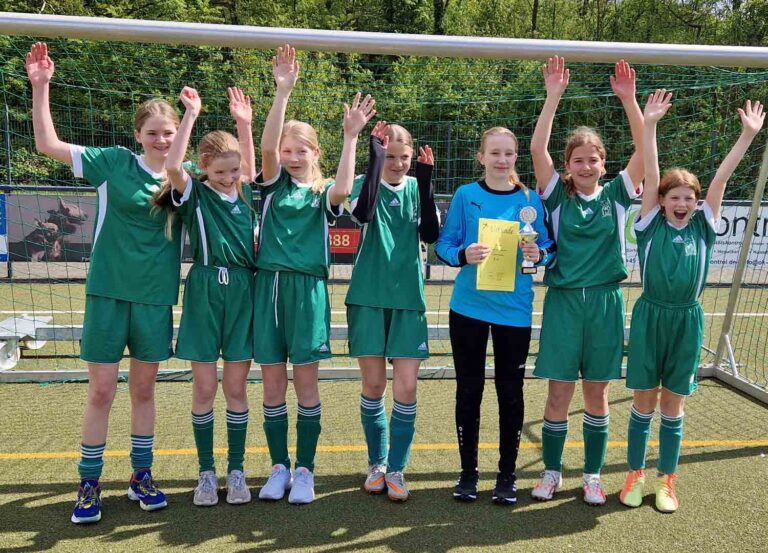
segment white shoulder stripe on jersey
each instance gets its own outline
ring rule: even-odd
[[[334,206],[331,205],[330,200],[330,191],[334,188],[335,184],[332,184],[326,191],[326,208],[329,212],[337,217],[342,216],[344,210],[343,203],[336,206],[336,210],[334,210]]]
[[[83,178],[83,171],[82,156],[85,152],[85,148],[81,146],[75,145],[70,145],[70,153],[72,164],[72,168],[73,174],[75,178]]]
[[[97,187],[98,207],[98,216],[95,227],[92,251],[95,247],[103,225],[106,215],[108,199],[107,195],[108,189],[106,179],[102,184]]]
[[[718,218],[716,219],[713,211],[710,205],[705,200],[699,209],[703,211],[706,220],[709,225],[716,233],[722,219]]]
[[[631,178],[626,170],[622,170],[620,174],[622,178],[624,186],[630,199],[635,199],[641,196],[643,188],[642,181],[636,189],[634,185]]]
[[[648,228],[648,227],[653,220],[660,211],[660,206],[656,205],[646,216],[641,218],[638,211],[638,216],[633,224],[634,230],[639,231],[643,231]]]
[[[614,202],[615,204],[617,215],[617,231],[620,239],[621,255],[622,263],[626,264],[626,240],[625,231],[627,219],[627,215],[626,208],[618,202]]]
[[[697,284],[697,298],[700,296],[706,283],[704,281],[704,277],[706,269],[707,258],[706,253],[706,244],[703,238],[699,238],[699,276]]]
[[[554,237],[554,241],[557,242],[558,238],[559,231],[559,227],[560,205],[551,213],[551,221],[553,232]]]
[[[193,185],[192,179],[191,175],[187,174],[187,180],[185,189],[178,203],[174,194],[172,192],[171,196],[172,202],[174,206],[179,207],[183,204],[189,199]]]
[[[259,183],[257,181],[257,185],[265,187],[274,184],[280,177],[284,169],[280,164],[274,177],[266,181]],[[263,173],[259,173],[255,180],[259,178]]]
[[[642,281],[642,286],[643,292],[645,292],[646,284],[646,273],[648,265],[648,259],[650,252],[653,240],[652,239],[648,241],[644,254],[643,262]]]
[[[200,235],[201,245],[203,252],[203,265],[208,267],[208,249],[205,226],[202,213],[199,205],[195,210],[197,218],[198,228]]]
[[[555,171],[552,175],[550,179],[541,196],[544,200],[548,199],[553,192],[557,183],[561,176]]]

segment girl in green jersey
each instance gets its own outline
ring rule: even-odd
[[[171,228],[171,241],[165,237],[166,215],[153,209],[152,198],[163,182],[165,161],[180,124],[175,110],[163,100],[150,100],[140,106],[135,116],[134,137],[144,152],[139,155],[121,147],[99,148],[78,146],[61,141],[56,132],[49,107],[49,84],[54,74],[54,64],[44,43],[35,43],[26,57],[26,68],[33,92],[33,125],[37,151],[71,166],[76,177],[83,178],[97,190],[98,208],[86,287],[86,304],[80,357],[88,363],[89,384],[82,427],[81,458],[78,466],[81,481],[71,521],[75,523],[95,522],[101,519],[101,491],[99,480],[102,470],[109,415],[117,388],[118,364],[127,345],[130,356],[129,388],[131,399],[131,462],[133,470],[127,495],[146,511],[166,507],[165,495],[155,486],[151,473],[155,415],[154,389],[159,363],[171,357],[172,309],[178,298],[180,259],[180,224]]]

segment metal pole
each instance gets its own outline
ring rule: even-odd
[[[0,12],[0,34],[45,37],[63,37],[97,40],[219,46],[238,48],[274,48],[287,42],[300,49],[307,50],[395,55],[412,55],[468,58],[526,59],[543,60],[555,54],[564,55],[571,61],[612,63],[619,59],[625,59],[633,63],[645,63],[694,66],[768,67],[768,48],[752,47],[574,41],[424,35],[281,28],[87,17]]]
[[[719,366],[726,349],[732,350],[729,346],[734,315],[752,240],[768,175],[768,142],[766,142],[757,183],[749,216],[745,230],[745,234],[736,268],[734,273],[732,286],[730,290],[726,312],[724,318],[714,362],[715,367]],[[735,374],[736,369],[735,362],[735,356],[730,355],[730,363]]]

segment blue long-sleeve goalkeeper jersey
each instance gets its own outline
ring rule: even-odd
[[[484,218],[520,222],[521,230],[525,223],[518,218],[523,207],[530,206],[536,210],[537,218],[531,225],[538,233],[537,243],[539,248],[547,251],[539,265],[548,265],[553,259],[553,254],[548,252],[553,246],[546,227],[543,206],[535,191],[525,191],[518,187],[510,191],[497,191],[491,189],[482,181],[461,186],[454,195],[449,209],[447,218],[436,245],[436,252],[439,258],[449,265],[462,268],[456,278],[449,308],[463,315],[495,324],[523,327],[532,326],[533,276],[519,273],[522,255],[518,255],[514,292],[476,290],[477,265],[467,264],[464,250],[470,245],[478,241],[479,219]]]

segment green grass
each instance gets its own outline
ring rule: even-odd
[[[748,440],[750,444],[683,448],[678,486],[682,507],[672,516],[655,512],[650,493],[641,509],[627,510],[616,499],[626,468],[624,446],[610,446],[603,477],[610,498],[606,506],[592,509],[581,502],[579,484],[582,453],[578,447],[565,449],[566,489],[550,503],[535,503],[527,497],[541,469],[539,442],[545,387],[540,381],[526,383],[527,415],[518,467],[520,504],[513,509],[494,506],[489,499],[497,454],[493,448],[481,449],[481,496],[476,504],[459,504],[450,498],[450,489],[459,467],[456,449],[435,449],[435,444],[455,444],[453,421],[453,381],[421,381],[419,387],[419,409],[415,442],[422,448],[413,451],[407,473],[413,499],[401,505],[360,492],[366,461],[364,451],[320,452],[317,459],[317,501],[304,507],[255,502],[234,508],[223,502],[209,510],[192,506],[191,493],[196,477],[196,458],[187,454],[156,455],[154,471],[169,498],[169,509],[146,514],[124,497],[130,466],[127,456],[108,457],[104,473],[105,509],[103,522],[89,527],[76,527],[69,522],[76,484],[76,459],[0,459],[0,549],[7,551],[142,551],[157,547],[174,551],[299,551],[306,553],[337,551],[452,552],[519,551],[554,552],[739,551],[743,553],[765,551],[765,522],[768,518],[768,489],[763,485],[768,467],[768,409],[713,381],[705,381],[686,406],[685,440]],[[75,452],[78,448],[85,384],[45,385],[0,385],[0,401],[5,413],[0,429],[0,452]],[[363,444],[357,405],[359,382],[321,383],[324,412],[320,446]],[[162,382],[157,389],[157,449],[194,448],[190,419],[191,384]],[[111,417],[108,451],[129,449],[129,399],[126,385],[120,385]],[[630,398],[622,385],[612,387],[611,441],[625,441]],[[483,411],[481,442],[494,443],[498,438],[494,386],[488,381]],[[248,385],[252,410],[248,447],[265,446],[261,423],[261,385]],[[256,492],[270,467],[267,454],[250,452],[245,459],[250,484]],[[581,440],[581,405],[578,393],[572,408],[570,440]],[[216,447],[225,447],[222,398],[216,400]],[[288,398],[291,424],[295,421],[295,398]],[[657,450],[649,450],[649,467],[654,467]],[[220,470],[226,465],[223,455],[216,458]]]

